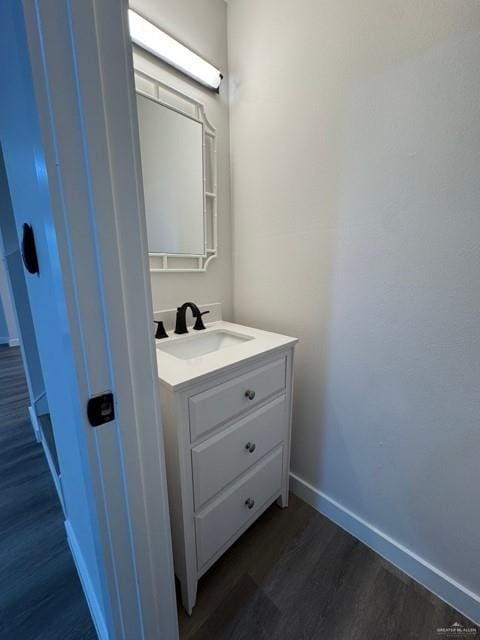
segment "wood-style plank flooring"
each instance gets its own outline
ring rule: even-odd
[[[185,640],[432,640],[446,637],[436,631],[456,622],[476,630],[474,637],[480,638],[480,631],[472,623],[298,498],[292,495],[289,506],[285,511],[273,505],[200,580],[197,604],[190,619],[179,606],[180,636]]]
[[[1,345],[0,351],[0,640],[93,640],[97,638],[66,539],[62,512],[42,448],[35,440],[28,414],[28,396],[19,348],[11,348]]]

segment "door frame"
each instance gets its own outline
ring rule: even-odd
[[[0,10],[2,37],[0,59],[8,60],[0,74],[3,95],[8,96],[0,110],[0,132],[18,239],[25,221],[33,225],[41,269],[39,276],[28,274],[26,281],[59,458],[65,507],[67,535],[100,639],[177,639],[178,630],[162,432],[153,330],[153,320],[142,188],[139,172],[139,151],[131,49],[125,0],[4,0]],[[89,398],[111,390],[115,400],[115,419],[95,429],[88,424],[86,408]]]

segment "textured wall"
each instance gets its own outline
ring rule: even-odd
[[[480,307],[480,5],[474,0],[403,1],[233,0],[228,5],[234,246],[234,314],[237,321],[298,336],[292,467],[297,475],[476,594],[480,594],[479,531],[480,371],[479,311]]]

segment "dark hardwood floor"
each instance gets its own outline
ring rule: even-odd
[[[301,500],[292,495],[288,509],[282,510],[274,505],[255,523],[200,581],[197,604],[190,619],[179,606],[180,636],[186,640],[431,640],[445,637],[436,629],[449,627],[456,622],[477,630],[476,634],[467,636],[480,638],[480,631],[472,623],[344,531],[322,516]]]
[[[93,640],[97,638],[69,549],[66,540],[62,512],[41,445],[36,444],[28,414],[28,396],[19,349],[0,346],[0,640]]]

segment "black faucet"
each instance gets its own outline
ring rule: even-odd
[[[194,330],[204,330],[205,328],[202,318],[202,316],[209,313],[209,311],[200,312],[200,310],[197,305],[191,302],[185,302],[182,306],[177,308],[176,322],[175,331],[176,334],[183,334],[188,333],[186,322],[186,314],[189,307],[192,311],[193,315],[196,320],[194,326]]]

